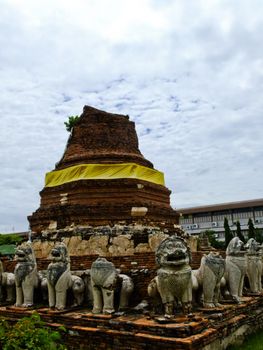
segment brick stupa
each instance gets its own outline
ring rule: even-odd
[[[34,237],[40,237],[42,232],[49,230],[62,230],[68,227],[114,227],[114,225],[140,225],[154,227],[161,227],[171,234],[175,232],[178,221],[178,214],[170,207],[170,192],[161,181],[162,174],[154,169],[152,163],[143,157],[138,147],[138,141],[134,122],[130,121],[128,116],[109,113],[85,105],[82,114],[74,126],[70,136],[64,153],[61,160],[56,164],[54,171],[46,175],[46,185],[40,193],[41,199],[40,208],[28,217]]]

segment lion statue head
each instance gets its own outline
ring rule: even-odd
[[[190,249],[187,245],[186,241],[182,238],[175,236],[174,236],[166,238],[164,241],[163,240],[157,249],[156,254],[156,261],[158,265],[163,266],[178,266],[187,264],[188,265],[190,261],[191,257]]]
[[[250,238],[244,246],[244,247],[249,255],[256,255],[260,249],[260,245],[254,238]]]
[[[35,263],[36,259],[35,258],[34,252],[32,248],[32,246],[30,242],[25,242],[18,246],[15,251],[15,260],[19,262]]]
[[[245,252],[244,249],[244,243],[238,238],[240,237],[234,237],[229,243],[226,250],[226,255],[229,256],[243,256]]]
[[[55,244],[54,249],[53,247],[50,253],[52,262],[59,262],[68,263],[69,261],[69,259],[67,247],[63,242],[59,242]]]

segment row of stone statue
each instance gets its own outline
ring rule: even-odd
[[[148,288],[148,292],[155,302],[155,305],[162,304],[165,315],[170,318],[174,313],[174,309],[176,305],[181,305],[186,312],[190,312],[193,299],[205,308],[213,308],[222,306],[219,301],[224,298],[236,303],[240,303],[240,297],[242,296],[245,276],[248,276],[249,286],[249,291],[254,294],[260,294],[262,287],[261,283],[262,269],[262,250],[260,245],[253,239],[249,239],[246,245],[236,236],[230,242],[226,250],[226,260],[216,252],[212,252],[202,257],[200,267],[196,270],[192,270],[190,266],[190,260],[191,254],[184,240],[178,237],[172,237],[163,241],[158,248],[156,254],[156,261],[160,267],[157,271],[157,275],[151,282]]]
[[[4,272],[2,262],[1,265],[0,282],[2,302],[9,303],[15,300],[15,307],[32,307],[34,303],[34,293],[38,292],[42,297],[42,301],[48,300],[49,307],[61,310],[66,309],[68,291],[71,290],[73,297],[73,306],[79,306],[83,304],[85,294],[88,294],[93,303],[93,313],[112,313],[115,311],[114,306],[114,296],[118,292],[119,300],[119,309],[125,309],[128,305],[128,299],[134,288],[133,283],[130,277],[119,272],[112,263],[103,258],[98,258],[92,265],[91,269],[87,271],[82,271],[82,277],[75,274],[70,271],[70,261],[65,243],[57,243],[51,252],[51,261],[46,271],[37,271],[37,266],[35,256],[30,241],[19,246],[16,250],[15,258],[17,262],[13,273]]]
[[[156,252],[156,261],[159,266],[156,277],[150,283],[148,287],[148,293],[151,301],[156,311],[163,312],[168,317],[173,316],[176,306],[181,306],[185,312],[190,312],[193,299],[206,308],[219,307],[220,298],[230,298],[234,302],[239,303],[243,290],[244,279],[247,274],[251,293],[261,293],[262,258],[261,247],[254,239],[250,239],[245,246],[238,237],[233,238],[226,249],[226,259],[222,258],[217,252],[212,252],[202,257],[199,269],[193,271],[190,266],[191,254],[189,248],[183,238],[172,236],[161,242]],[[99,258],[93,262],[91,269],[87,271],[86,278],[70,271],[70,261],[65,243],[58,243],[51,251],[51,262],[46,271],[37,271],[37,266],[31,242],[23,243],[16,250],[16,258],[17,262],[13,273],[4,272],[1,264],[0,279],[1,294],[6,296],[5,302],[11,302],[14,298],[16,307],[28,307],[33,306],[35,289],[39,288],[44,300],[48,299],[49,307],[63,310],[67,303],[67,292],[71,290],[74,301],[73,305],[79,306],[83,303],[85,291],[89,291],[90,299],[93,305],[93,313],[115,313],[116,295],[118,296],[118,309],[126,309],[134,287],[132,280],[129,276],[120,273],[112,263],[103,258]]]

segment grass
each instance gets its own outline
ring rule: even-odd
[[[227,350],[262,350],[263,348],[263,330],[260,331],[254,334],[249,335],[246,339],[243,344],[239,345],[233,345],[228,347]]]

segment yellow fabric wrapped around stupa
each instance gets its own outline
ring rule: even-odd
[[[156,170],[133,163],[122,163],[118,164],[85,164],[77,165],[60,170],[53,171],[46,174],[45,181],[45,187],[53,187],[65,184],[66,183],[81,180],[97,180],[101,179],[106,180],[126,178],[131,178],[151,182],[160,185],[164,185],[164,177],[163,173]]]

